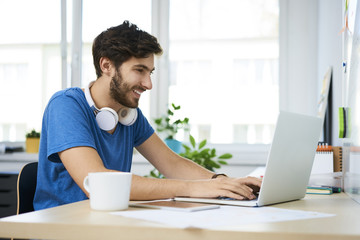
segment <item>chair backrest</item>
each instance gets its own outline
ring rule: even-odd
[[[18,177],[17,186],[17,214],[19,214],[34,211],[33,205],[33,201],[36,188],[37,178],[37,174],[38,162],[33,162],[25,165],[21,170]]]

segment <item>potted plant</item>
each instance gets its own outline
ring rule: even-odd
[[[190,146],[183,144],[183,146],[185,150],[185,152],[179,154],[182,156],[193,161],[198,164],[211,171],[215,171],[215,169],[219,169],[222,165],[227,165],[227,160],[231,158],[232,158],[232,154],[228,153],[222,154],[221,156],[217,156],[216,149],[214,148],[206,148],[207,141],[206,139],[197,144],[193,136],[191,134],[189,138],[190,142]]]
[[[39,149],[40,137],[40,132],[38,132],[34,129],[33,128],[30,132],[26,133],[26,152],[29,153],[38,153]]]
[[[190,146],[183,144],[185,152],[178,154],[181,156],[193,161],[198,164],[211,171],[215,172],[215,169],[220,169],[222,165],[227,165],[227,160],[232,158],[232,154],[228,153],[223,154],[217,157],[216,148],[206,148],[207,141],[206,139],[197,144],[193,136],[191,134],[189,137],[190,142]],[[161,178],[165,178],[160,172],[155,169],[153,169],[148,177]]]
[[[181,106],[176,106],[173,102],[170,107],[167,111],[167,115],[162,117],[156,118],[154,121],[156,125],[156,130],[161,134],[165,135],[164,140],[167,145],[176,153],[180,153],[181,149],[181,142],[180,142],[175,139],[175,135],[177,134],[180,129],[184,129],[184,131],[188,131],[189,129],[189,118],[185,117],[184,119],[178,119],[174,120],[175,111],[176,111],[180,110]]]

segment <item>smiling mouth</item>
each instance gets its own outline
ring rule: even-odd
[[[142,93],[144,92],[142,91],[136,90],[134,89],[133,91],[137,99],[138,98],[139,99],[140,98]]]
[[[136,94],[141,95],[143,93],[137,90],[133,90]]]

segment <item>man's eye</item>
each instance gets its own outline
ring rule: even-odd
[[[143,71],[143,69],[135,69],[139,72],[142,73]]]

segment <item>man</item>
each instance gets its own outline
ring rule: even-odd
[[[154,55],[160,55],[162,50],[156,38],[137,28],[137,26],[126,21],[122,24],[109,29],[100,34],[93,42],[93,57],[97,78],[87,89],[71,88],[57,92],[50,100],[44,113],[39,156],[38,182],[34,200],[34,206],[35,210],[47,208],[86,199],[88,195],[82,184],[85,177],[90,172],[122,171],[129,172],[131,167],[132,155],[134,147],[167,178],[165,179],[154,179],[133,175],[130,199],[135,200],[145,200],[167,198],[178,196],[205,197],[214,197],[223,196],[238,199],[251,199],[255,198],[253,193],[261,187],[261,180],[254,178],[232,178],[222,175],[217,175],[187,159],[181,157],[170,150],[156,134],[138,107],[139,100],[143,92],[152,89],[151,75],[154,70]],[[130,123],[120,123],[124,120],[123,111],[130,114]]]

